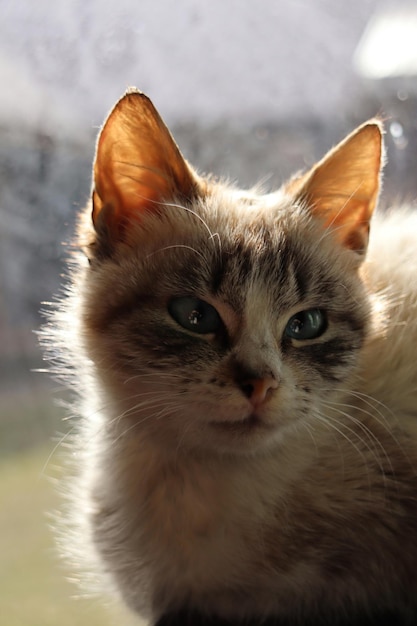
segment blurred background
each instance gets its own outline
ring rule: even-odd
[[[201,171],[229,176],[247,187],[261,180],[272,190],[293,172],[310,165],[357,124],[378,113],[385,119],[388,154],[383,203],[412,202],[417,196],[417,2],[373,0],[257,0],[120,0],[113,2],[102,0],[0,0],[0,331],[0,621],[7,626],[111,624],[112,614],[91,600],[73,600],[77,590],[66,582],[66,573],[56,560],[47,514],[56,506],[55,483],[59,481],[60,436],[66,431],[64,414],[54,400],[65,395],[46,375],[33,371],[45,367],[34,332],[41,324],[40,308],[58,292],[66,253],[78,209],[88,201],[96,134],[108,110],[129,85],[134,85],[149,94],[170,127],[185,156]],[[113,619],[113,623],[128,624],[128,617]]]

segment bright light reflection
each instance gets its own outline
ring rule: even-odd
[[[410,76],[417,75],[417,6],[412,6],[386,8],[376,14],[370,22],[359,44],[354,57],[354,65],[359,74],[367,78],[378,79],[399,76]]]

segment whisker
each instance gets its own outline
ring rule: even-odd
[[[199,220],[203,225],[209,233],[209,237],[213,242],[215,238],[218,240],[219,248],[219,252],[221,252],[221,242],[219,233],[213,233],[205,220],[195,211],[189,207],[173,203],[168,203],[168,202],[164,205],[174,208],[178,208],[183,210],[191,214]]]
[[[365,403],[369,408],[374,410],[374,412],[368,411],[357,405],[345,404],[346,408],[351,408],[356,411],[360,411],[364,414],[367,415],[377,422],[391,438],[404,455],[408,460],[408,456],[393,430],[392,426],[387,418],[382,411],[385,410],[395,423],[397,426],[399,423],[398,419],[392,410],[386,405],[372,396],[358,391],[344,389],[340,389],[336,391],[340,391],[346,395],[350,395]]]
[[[72,427],[69,431],[62,435],[58,441],[54,446],[50,452],[39,474],[40,479],[46,475],[46,471],[53,457],[59,448],[63,446],[66,440],[71,437],[76,429],[76,427]]]
[[[151,419],[156,419],[154,420],[162,419],[162,417],[165,417],[173,412],[173,409],[179,409],[180,405],[172,403],[171,406],[164,406],[160,411],[152,413],[143,418],[142,419],[131,424],[126,428],[112,441],[113,445],[117,444],[117,442],[126,436],[126,435],[142,425],[147,421]]]
[[[185,249],[189,250],[193,252],[203,259],[203,261],[206,261],[205,257],[201,253],[191,246],[190,246],[183,244],[175,244],[167,246],[160,248],[150,253],[146,256],[146,260],[153,256],[159,253],[172,249]]]
[[[347,412],[340,409],[330,403],[326,403],[328,407],[345,417],[351,422],[359,427],[364,434],[369,438],[370,442],[369,445],[363,438],[359,437],[359,433],[355,433],[358,438],[365,444],[368,450],[372,453],[385,480],[385,472],[380,455],[376,452],[378,451],[371,446],[372,441],[381,450],[389,466],[390,472],[394,475],[394,469],[391,460],[384,447],[375,434],[364,424],[358,419],[347,413]],[[352,428],[348,430],[355,432]]]
[[[361,458],[365,467],[368,471],[368,484],[371,488],[370,475],[367,460],[362,450],[350,439],[348,435],[341,430],[338,426],[342,426],[344,428],[348,431],[353,434],[361,441],[362,441],[355,431],[342,422],[341,422],[333,417],[322,415],[324,414],[319,414],[318,417],[322,422],[330,428],[333,429],[341,436],[351,445]],[[337,426],[334,424],[339,424]]]
[[[162,376],[160,371],[155,372],[143,372],[133,375],[128,378],[124,379],[124,385],[137,379],[154,378],[157,380],[153,381],[145,381],[148,382],[154,382],[160,384]],[[171,380],[175,382],[184,378],[180,374],[176,374],[172,372],[164,372],[163,377],[164,385]]]

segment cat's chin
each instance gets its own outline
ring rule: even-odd
[[[206,421],[204,430],[205,434],[201,442],[206,449],[212,448],[217,452],[223,452],[234,455],[251,454],[269,450],[282,443],[287,437],[294,425],[295,419],[293,414],[289,420],[287,415],[280,414],[278,420],[276,411],[272,411],[266,406],[250,411],[244,411],[239,415],[235,414],[232,418],[229,413],[228,419],[221,415]]]
[[[213,428],[222,431],[236,433],[242,432],[243,433],[255,431],[262,429],[271,429],[271,424],[267,424],[260,416],[255,413],[251,413],[250,415],[240,420],[219,420],[210,422],[210,424]]]
[[[283,438],[283,431],[287,430],[285,427],[281,428],[275,423],[270,422],[255,414],[252,414],[240,420],[220,420],[208,422],[210,436],[206,429],[207,437],[201,442],[204,449],[227,455],[238,456],[250,454],[250,455],[267,451],[281,442]]]
[[[242,419],[228,420],[218,420],[209,422],[210,429],[214,436],[217,445],[224,446],[230,451],[237,452],[242,452],[255,451],[260,448],[269,447],[279,434],[277,424],[266,419],[262,416],[256,413],[252,413]]]

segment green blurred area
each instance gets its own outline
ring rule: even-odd
[[[62,412],[55,407],[48,391],[37,394],[2,395],[0,407],[0,624],[7,626],[126,626],[139,623],[108,604],[105,599],[79,598],[79,588],[66,580],[72,575],[59,560],[55,546],[50,514],[59,508],[60,503],[58,474],[63,471],[59,468],[60,454],[53,433],[63,430]]]

